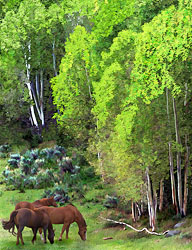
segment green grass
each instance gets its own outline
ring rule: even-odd
[[[190,239],[183,239],[179,236],[175,236],[170,238],[166,238],[163,236],[150,236],[144,233],[137,233],[130,229],[124,230],[120,227],[106,227],[106,222],[100,218],[100,215],[107,216],[108,212],[101,202],[93,203],[97,198],[105,196],[104,190],[95,190],[95,198],[94,195],[94,189],[88,191],[85,200],[91,201],[82,204],[81,201],[75,201],[73,202],[84,216],[87,224],[87,241],[82,241],[78,234],[78,227],[75,223],[71,225],[69,233],[69,239],[65,240],[65,233],[64,233],[62,242],[57,241],[61,231],[62,225],[53,225],[56,230],[55,242],[52,246],[51,243],[43,244],[38,233],[37,240],[33,246],[31,241],[33,236],[31,229],[25,228],[23,232],[23,237],[25,244],[24,246],[20,245],[16,247],[16,237],[3,229],[0,223],[0,250],[34,250],[38,249],[42,250],[46,249],[55,250],[59,250],[63,249],[68,250],[125,250],[130,249],[137,250],[153,250],[164,249],[168,250],[183,249],[192,249],[192,244]],[[33,201],[40,198],[44,190],[28,190],[24,193],[19,193],[19,191],[5,191],[4,185],[0,185],[0,220],[4,219],[8,220],[10,214],[14,209],[16,203],[21,200]],[[190,218],[182,233],[192,232],[191,223]],[[0,160],[0,171],[2,171],[6,164],[6,160]],[[105,237],[113,237],[109,240],[104,240]]]

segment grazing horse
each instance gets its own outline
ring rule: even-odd
[[[22,208],[28,208],[32,210],[34,210],[34,208],[36,208],[44,206],[52,206],[57,207],[57,205],[55,201],[53,196],[49,198],[45,198],[38,200],[37,200],[31,203],[26,201],[22,201],[16,204],[15,209],[16,210]]]
[[[62,236],[65,230],[66,230],[66,239],[68,239],[68,235],[70,224],[73,224],[71,223],[75,222],[77,223],[79,228],[79,232],[78,232],[82,240],[86,240],[86,236],[87,226],[85,221],[82,215],[79,211],[75,206],[71,204],[64,207],[52,208],[54,207],[43,207],[35,209],[36,210],[43,210],[47,212],[48,213],[52,224],[63,224],[62,230],[60,235],[59,240],[60,241],[62,240]],[[41,235],[41,230],[39,230],[39,231]]]
[[[55,243],[54,242],[54,231],[48,214],[44,211],[38,211],[31,210],[27,208],[22,208],[18,210],[14,210],[10,215],[10,220],[8,221],[2,221],[2,225],[5,230],[8,230],[14,235],[16,235],[15,231],[14,233],[15,224],[17,228],[17,240],[16,245],[20,244],[19,243],[19,238],[21,239],[21,243],[24,244],[22,236],[22,232],[25,226],[31,228],[32,228],[33,233],[34,235],[32,241],[33,245],[36,238],[36,236],[38,228],[43,228],[44,232],[44,243],[46,243],[46,233],[48,228],[48,238],[51,244]]]

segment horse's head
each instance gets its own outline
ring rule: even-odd
[[[87,238],[86,234],[87,230],[87,228],[86,227],[82,227],[79,231],[78,234],[80,235],[81,239],[85,241]]]
[[[48,228],[48,238],[51,244],[55,243],[54,242],[55,231],[52,226],[52,224],[50,224]]]
[[[51,197],[47,200],[48,202],[48,206],[51,206],[58,207],[57,203],[55,201],[53,196]]]

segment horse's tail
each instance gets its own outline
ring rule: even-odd
[[[19,211],[15,210],[11,213],[10,218],[10,220],[8,221],[4,221],[3,219],[2,224],[2,225],[4,229],[9,231],[10,232],[14,235],[16,235],[16,233],[14,231],[15,226],[15,222],[14,219],[18,212]],[[12,228],[12,232],[11,230]]]

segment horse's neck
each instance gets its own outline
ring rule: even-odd
[[[36,201],[32,203],[35,205],[47,206],[47,201],[45,200],[36,200]]]
[[[81,213],[77,210],[76,212],[75,221],[78,225],[79,229],[83,227],[86,227],[86,224],[84,219]]]

